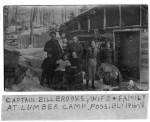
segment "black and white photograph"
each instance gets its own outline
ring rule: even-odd
[[[138,0],[134,1],[130,0],[123,1],[115,0],[111,1],[107,0],[82,0],[78,1],[70,0],[40,1],[32,0],[28,1],[12,0],[2,0],[0,6],[1,46],[0,51],[1,59],[0,61],[2,68],[0,75],[2,79],[0,87],[1,87],[0,106],[1,121],[39,121],[43,120],[54,121],[73,121],[71,120],[79,121],[83,120],[90,121],[105,120],[113,122],[116,120],[125,121],[141,121],[149,122],[150,118],[149,113],[150,108],[149,103],[149,3],[144,0]]]
[[[100,4],[80,5],[5,5],[3,8],[3,29],[4,67],[4,91],[8,92],[41,91],[117,91],[147,91],[149,88],[149,71],[148,30],[148,4],[116,4],[110,5]]]

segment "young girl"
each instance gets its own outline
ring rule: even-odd
[[[64,53],[62,57],[62,59],[57,60],[56,63],[58,65],[56,69],[55,70],[55,82],[54,80],[55,83],[53,85],[55,84],[57,88],[58,85],[60,88],[61,84],[64,84],[65,82],[65,76],[66,72],[65,74],[66,68],[67,66],[71,66],[71,65],[68,59],[68,54],[66,53]]]
[[[93,41],[92,39],[91,44],[87,51],[87,76],[86,74],[87,77],[86,82],[86,86],[87,88],[89,84],[89,80],[93,81],[92,82],[92,88],[94,89],[95,88],[94,83],[96,72],[97,63],[97,59],[98,51],[99,53],[97,46],[96,48],[96,44],[94,40]]]
[[[57,59],[56,64],[58,64],[58,66],[55,71],[59,71],[64,72],[66,69],[65,70],[66,66],[70,66],[71,65],[68,59],[68,53],[64,53],[62,57],[63,58],[58,60]]]

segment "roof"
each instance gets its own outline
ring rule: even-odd
[[[65,24],[70,23],[75,20],[82,16],[86,15],[87,14],[92,10],[93,10],[98,7],[100,6],[95,6],[97,7],[94,7],[90,9],[79,15],[68,21],[63,24]]]
[[[66,22],[63,24],[68,24],[83,16],[87,14],[88,15],[90,11],[94,10],[105,7],[110,7],[115,5],[98,5],[88,10],[81,14]],[[142,4],[144,5],[141,5],[144,9],[148,11],[148,5],[144,4],[146,5]],[[119,7],[119,4],[118,5]],[[135,5],[136,5],[136,4],[135,3]]]

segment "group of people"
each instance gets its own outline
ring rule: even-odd
[[[64,33],[61,33],[60,39],[56,39],[56,33],[54,32],[50,32],[50,35],[49,33],[51,39],[47,42],[44,48],[44,51],[47,52],[47,58],[45,58],[42,64],[42,70],[41,85],[45,85],[45,81],[46,79],[46,84],[50,87],[60,86],[63,84],[82,84],[83,82],[82,72],[83,70],[83,65],[85,66],[86,86],[88,89],[89,85],[89,81],[92,81],[92,88],[95,89],[95,87],[94,83],[97,70],[97,65],[102,63],[104,62],[110,64],[112,64],[112,50],[109,42],[106,42],[105,44],[98,47],[98,42],[94,37],[90,42],[88,48],[85,50],[82,45],[78,40],[78,36],[73,37],[73,41],[67,41],[67,40]],[[83,56],[84,55],[85,59],[85,64],[83,64]],[[83,50],[84,51],[86,52],[83,54]]]

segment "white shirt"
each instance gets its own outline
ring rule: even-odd
[[[56,68],[55,72],[56,71],[60,70],[61,71],[65,71],[65,67],[67,66],[71,66],[70,62],[68,61],[70,60],[65,60],[65,61],[61,59],[55,62],[60,65]]]

